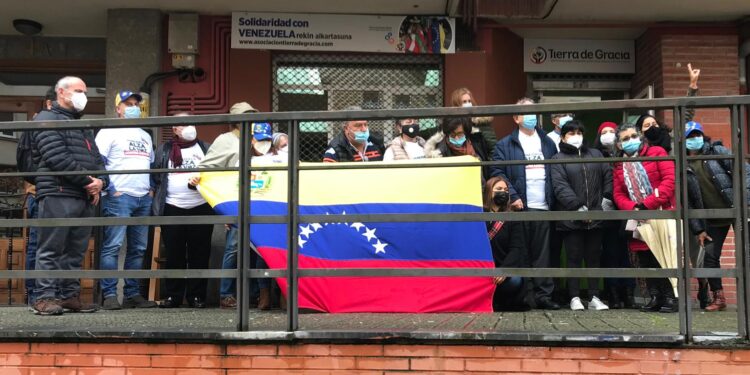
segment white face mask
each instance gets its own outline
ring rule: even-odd
[[[568,137],[567,136],[566,143],[577,148],[580,148],[582,144],[583,140],[583,139],[582,135],[572,135]]]
[[[279,149],[280,154],[281,153],[288,154],[288,145],[285,146]]]
[[[186,141],[191,142],[196,139],[197,135],[197,131],[195,127],[193,126],[187,126],[182,129],[181,136],[181,138]]]
[[[87,102],[87,98],[86,94],[78,92],[73,92],[71,95],[70,99],[72,104],[74,108],[77,112],[81,112],[85,109]]]
[[[615,138],[615,134],[613,133],[605,133],[600,136],[600,141],[602,145],[606,146],[610,146],[614,144]]]
[[[471,107],[473,106],[471,102],[465,102],[467,103],[462,103],[462,107]]]
[[[262,141],[257,141],[253,147],[260,155],[265,155],[270,151],[272,144],[273,143],[269,140],[266,140]]]

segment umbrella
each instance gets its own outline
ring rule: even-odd
[[[642,241],[646,243],[662,268],[677,268],[676,233],[676,220],[668,219],[650,219],[638,226],[637,231]],[[673,287],[675,296],[678,296],[677,287],[677,279],[671,277],[669,280]]]

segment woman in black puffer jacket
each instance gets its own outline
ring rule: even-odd
[[[555,211],[590,211],[601,210],[605,207],[612,206],[612,176],[610,166],[606,163],[567,163],[563,164],[552,164],[551,177],[556,200]],[[557,221],[557,228],[562,234],[569,268],[581,268],[584,258],[588,267],[598,268],[600,264],[603,221],[579,220]],[[600,150],[589,148],[583,144],[583,126],[580,122],[573,120],[566,123],[561,130],[560,152],[552,159],[603,158]],[[605,310],[609,308],[598,297],[599,292],[598,288],[599,280],[595,278],[589,278],[588,282],[590,302],[589,310]],[[584,308],[580,299],[579,278],[569,278],[568,283],[572,310],[580,310]]]

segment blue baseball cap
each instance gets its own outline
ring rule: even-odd
[[[141,102],[143,98],[140,94],[129,91],[124,90],[119,92],[117,98],[118,99],[116,105],[120,105],[118,104],[132,97],[134,97],[138,102],[139,103]]]
[[[271,124],[267,123],[253,123],[252,126],[253,136],[256,140],[260,141],[267,140],[272,140],[273,136],[272,135],[272,128]]]
[[[701,134],[705,134],[703,128],[701,124],[695,121],[691,121],[687,123],[686,123],[684,136],[687,138],[692,131],[697,131],[701,133]]]

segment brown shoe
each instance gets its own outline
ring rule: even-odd
[[[75,295],[62,301],[60,305],[66,312],[77,313],[91,313],[95,312],[99,310],[99,306],[96,304],[81,303],[79,295]]]
[[[279,299],[280,309],[284,311],[288,310],[287,309],[287,300],[283,294],[280,294]]]
[[[64,311],[62,307],[58,303],[55,299],[49,298],[42,299],[37,299],[33,305],[33,309],[36,315],[41,315],[45,316],[54,315],[62,315]]]
[[[235,309],[237,306],[237,302],[234,296],[228,296],[223,298],[220,301],[220,307],[224,309]]]
[[[261,288],[259,289],[260,295],[258,305],[258,309],[261,310],[269,310],[271,309],[270,288]]]
[[[713,300],[704,310],[711,312],[725,310],[727,306],[726,303],[726,299],[724,295],[723,290],[718,290],[713,292]]]

